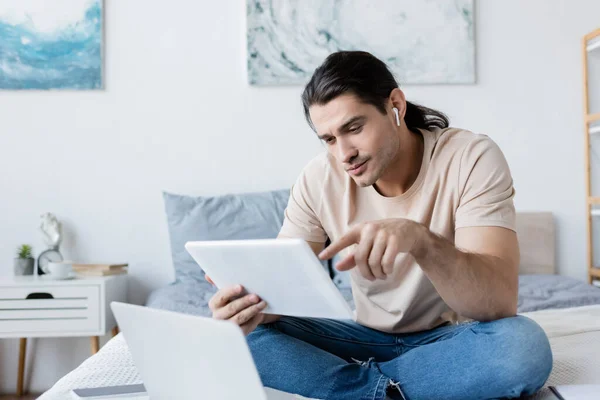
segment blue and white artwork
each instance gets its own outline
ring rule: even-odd
[[[357,0],[247,0],[247,63],[249,83],[255,85],[305,84],[316,68],[330,53],[341,50],[361,50],[368,51],[384,61],[390,67],[400,84],[462,84],[475,83],[474,0],[379,0],[375,1]]]
[[[102,88],[102,0],[0,0],[0,89],[60,89],[81,90]]]

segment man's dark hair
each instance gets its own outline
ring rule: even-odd
[[[367,52],[359,51],[339,51],[328,56],[322,64],[317,68],[303,91],[302,98],[305,116],[310,126],[314,129],[308,109],[314,104],[323,105],[343,94],[355,94],[362,102],[375,106],[381,113],[386,114],[385,104],[392,90],[399,87],[393,75],[384,62]],[[414,131],[420,128],[428,130],[435,127],[444,128],[449,127],[449,121],[446,115],[438,111],[406,101],[407,107],[404,119],[409,130]]]

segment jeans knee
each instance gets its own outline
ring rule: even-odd
[[[512,397],[535,392],[543,386],[549,376],[552,369],[553,359],[550,345],[547,336],[541,327],[531,319],[521,316],[495,321],[497,325],[499,353],[499,368],[497,377],[502,379],[506,386],[513,389],[508,394]]]
[[[246,336],[246,341],[251,351],[257,347],[261,347],[264,342],[269,340],[268,338],[270,329],[268,325],[260,325],[251,332]]]

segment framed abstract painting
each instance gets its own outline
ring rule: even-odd
[[[294,85],[306,83],[315,69],[330,53],[341,50],[361,50],[370,52],[385,62],[401,84],[473,84],[475,79],[474,0],[379,0],[375,1],[351,0],[246,0],[247,31],[247,70],[249,83],[253,85]]]
[[[0,89],[13,90],[38,89],[92,90],[103,88],[103,70],[102,66],[103,50],[103,13],[102,0],[0,0]]]

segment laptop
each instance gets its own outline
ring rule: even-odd
[[[111,307],[129,348],[134,362],[141,376],[148,395],[151,400],[171,399],[220,399],[281,400],[298,399],[303,397],[263,387],[244,335],[241,329],[234,323],[117,302],[111,302]]]

